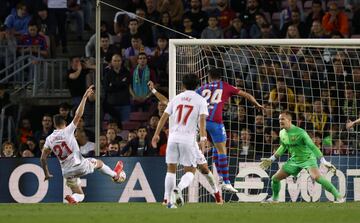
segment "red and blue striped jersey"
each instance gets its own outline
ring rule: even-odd
[[[207,120],[208,121],[210,121],[218,123],[222,123],[223,122],[222,115],[224,103],[232,96],[238,94],[240,90],[226,82],[220,81],[213,81],[215,82],[208,83],[202,86],[196,90],[196,92],[206,99],[208,104],[209,117],[208,115]]]
[[[22,36],[19,43],[20,45],[29,46],[39,46],[40,50],[47,50],[48,47],[46,41],[45,37],[39,34],[38,34],[34,37],[33,37],[28,34]]]

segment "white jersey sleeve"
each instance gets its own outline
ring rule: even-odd
[[[164,112],[165,112],[170,115],[174,114],[173,113],[173,103],[174,105],[173,101],[170,101],[167,106]]]
[[[75,131],[77,127],[74,123],[73,120],[64,130],[65,133],[67,137],[69,137],[74,134]]]
[[[50,149],[51,150],[52,149],[51,145],[49,141],[49,137],[47,137],[45,141],[44,148]]]

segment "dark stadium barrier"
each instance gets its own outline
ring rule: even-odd
[[[83,189],[86,195],[84,202],[159,202],[163,200],[164,181],[166,169],[164,157],[102,157],[101,160],[111,167],[119,160],[124,161],[127,178],[126,182],[119,184],[113,183],[110,178],[97,171],[93,174],[81,178]],[[0,203],[11,203],[64,202],[63,197],[71,192],[65,185],[58,160],[54,158],[48,159],[49,169],[54,176],[50,181],[44,181],[44,175],[38,158],[0,158]],[[236,171],[237,175],[233,178],[235,186],[241,192],[230,199],[246,202],[258,202],[272,193],[264,189],[269,183],[270,176],[275,173],[261,170],[256,162],[240,162]],[[360,169],[356,157],[349,157],[336,157],[326,158],[339,168],[335,176],[331,173],[326,173],[326,169],[320,168],[326,177],[332,181],[342,194],[346,194],[348,201],[360,201]],[[303,171],[296,178],[292,178],[282,181],[282,189],[280,193],[280,199],[288,201],[326,201],[331,200],[332,196],[323,190],[319,185],[312,182],[307,172]],[[188,201],[193,202],[209,200],[201,198],[209,196],[204,188],[210,188],[202,174],[197,174],[195,181],[187,192]],[[272,170],[276,170],[283,162],[273,164]]]
[[[81,178],[83,188],[85,195],[85,202],[130,202],[134,201],[147,202],[154,202],[163,200],[163,188],[166,169],[164,158],[160,157],[133,158],[109,157],[99,158],[112,168],[118,160],[122,160],[125,165],[124,169],[127,174],[127,178],[126,182],[119,184],[113,183],[111,179],[98,171]],[[70,189],[65,186],[65,182],[62,176],[59,161],[55,158],[48,158],[49,171],[55,176],[49,181],[44,181],[44,175],[38,158],[6,158],[0,160],[0,203],[14,202],[25,203],[50,202],[62,202],[65,195],[70,194]]]

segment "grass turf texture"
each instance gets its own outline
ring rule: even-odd
[[[227,203],[221,206],[211,203],[186,204],[182,207],[177,209],[168,209],[158,203],[146,204],[148,203],[83,203],[75,205],[71,205],[56,203],[28,204],[0,204],[0,216],[1,222],[9,223],[14,222],[39,223],[44,222],[53,223],[62,222],[60,223],[73,222],[79,223],[120,222],[133,223],[138,222],[147,223],[154,222],[158,223],[163,222],[171,223],[176,222],[183,222],[187,223],[200,222],[224,222],[228,223],[233,222],[274,222],[279,223],[283,222],[290,223],[306,222],[327,223],[338,222],[342,223],[353,222],[360,222],[360,202],[351,202],[343,204],[323,203],[303,203],[285,203],[273,204],[251,203]]]

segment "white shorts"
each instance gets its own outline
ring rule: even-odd
[[[196,144],[195,152],[196,154],[196,162],[198,165],[207,164],[207,161],[204,155],[200,150],[197,143]]]
[[[77,178],[94,172],[94,170],[97,164],[97,160],[93,158],[86,158],[82,160],[82,162],[78,165],[74,166],[68,169],[64,169],[63,172],[63,177],[67,179]]]
[[[187,144],[171,142],[167,144],[166,155],[166,163],[169,164],[180,164],[184,166],[188,166],[196,167],[197,165],[196,161],[197,157],[196,158],[195,146]]]

